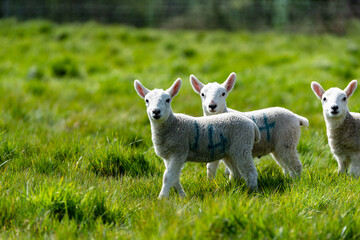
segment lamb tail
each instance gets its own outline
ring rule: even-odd
[[[309,126],[309,122],[307,118],[300,116],[295,114],[297,118],[299,121],[299,125],[302,126],[307,127]]]

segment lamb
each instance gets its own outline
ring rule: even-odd
[[[134,81],[134,86],[139,96],[145,100],[147,108],[147,112],[151,126],[152,139],[156,154],[164,160],[166,169],[163,176],[163,183],[159,198],[163,198],[168,197],[171,187],[175,188],[181,197],[185,197],[186,195],[180,183],[179,177],[183,164],[188,161],[197,162],[209,162],[223,159],[226,165],[230,170],[230,176],[239,179],[242,175],[251,191],[256,191],[257,187],[257,172],[252,157],[251,152],[254,142],[260,141],[260,132],[256,125],[250,120],[245,117],[233,114],[209,117],[193,117],[183,114],[179,114],[173,113],[170,105],[172,100],[179,92],[181,85],[181,79],[177,79],[171,87],[165,91],[161,89],[148,90],[137,80]]]
[[[278,165],[282,167],[284,174],[288,174],[292,177],[300,176],[302,171],[302,165],[297,153],[297,147],[301,133],[300,126],[308,126],[309,123],[307,119],[281,107],[274,107],[248,112],[240,112],[226,107],[226,98],[234,86],[236,79],[235,73],[231,73],[227,79],[223,84],[213,83],[203,84],[193,75],[190,76],[190,82],[195,92],[201,95],[203,112],[205,116],[210,116],[225,113],[234,113],[241,114],[253,120],[258,126],[261,132],[261,140],[254,145],[252,152],[253,157],[260,157],[270,153]],[[207,164],[207,176],[210,180],[215,177],[219,161],[215,161]],[[225,174],[228,174],[228,169],[226,169]]]
[[[349,173],[357,178],[360,174],[360,114],[358,113],[349,112],[347,105],[349,99],[353,94],[357,86],[357,81],[353,79],[344,90],[337,88],[330,88],[326,92],[318,82],[311,82],[311,87],[316,96],[321,100],[326,127],[329,146],[331,151],[338,163],[338,173],[346,173],[350,167]]]

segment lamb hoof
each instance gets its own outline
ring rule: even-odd
[[[165,198],[169,197],[164,194],[160,194],[158,197],[159,200],[163,199],[167,199]]]
[[[249,187],[249,193],[254,193],[258,192],[258,186],[253,186]]]
[[[182,193],[179,193],[180,198],[185,198],[186,196],[185,192],[180,192]]]

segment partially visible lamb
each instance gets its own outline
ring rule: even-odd
[[[288,174],[292,177],[300,176],[302,171],[302,165],[297,153],[297,147],[301,133],[300,126],[309,126],[308,120],[286,109],[279,107],[275,107],[249,112],[240,112],[226,107],[226,98],[234,86],[236,79],[235,73],[231,73],[228,78],[223,84],[213,83],[203,84],[193,75],[190,76],[190,82],[195,92],[200,94],[202,101],[202,106],[205,117],[229,112],[243,115],[253,120],[259,127],[261,134],[261,141],[255,144],[252,153],[254,157],[260,157],[270,153],[276,162],[282,167],[284,174]],[[210,179],[215,177],[219,162],[207,163],[207,174]],[[226,175],[229,171],[226,169]]]
[[[182,114],[174,114],[171,109],[171,101],[179,91],[181,86],[181,79],[177,79],[173,85],[167,90],[155,89],[151,91],[146,88],[136,79],[134,83],[135,88],[140,97],[144,98],[147,106],[147,112],[151,125],[152,139],[156,154],[163,159],[166,167],[163,178],[163,185],[160,193],[159,198],[167,197],[171,187],[175,187],[181,197],[186,195],[180,183],[179,177],[183,164],[188,161],[199,162],[209,162],[223,159],[226,165],[230,170],[230,175],[237,179],[243,176],[248,186],[252,190],[257,190],[257,172],[252,157],[251,152],[254,142],[258,142],[260,137],[260,132],[256,125],[250,120],[245,117],[233,114],[209,117],[193,117]]]
[[[347,105],[349,99],[354,92],[357,86],[357,81],[353,79],[344,90],[337,88],[330,88],[326,92],[318,82],[311,82],[311,87],[316,96],[322,101],[323,113],[325,120],[327,130],[328,142],[331,150],[338,163],[338,172],[346,172],[350,166],[350,174],[356,177],[360,176],[360,114],[358,113],[349,112]]]

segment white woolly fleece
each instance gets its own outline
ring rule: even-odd
[[[357,81],[353,79],[344,90],[337,88],[330,88],[326,92],[318,82],[312,82],[311,87],[315,94],[321,101],[327,130],[328,142],[331,150],[338,163],[338,172],[347,172],[349,168],[349,173],[355,177],[360,177],[360,114],[358,113],[349,112],[347,105],[349,99],[354,92],[357,86]]]
[[[308,126],[309,123],[307,119],[292,112],[286,109],[279,107],[268,108],[249,112],[240,112],[226,107],[226,98],[234,86],[236,78],[235,73],[231,73],[228,78],[223,84],[213,83],[203,84],[193,75],[190,76],[190,82],[195,92],[201,96],[204,115],[208,116],[226,113],[234,113],[245,116],[254,121],[260,129],[261,135],[261,140],[257,143],[255,143],[252,152],[253,157],[260,157],[270,153],[276,162],[282,167],[284,174],[288,174],[292,177],[300,176],[302,169],[302,165],[297,153],[297,147],[300,137],[301,131],[300,126]],[[207,164],[208,178],[215,178],[218,162],[214,162]]]
[[[159,157],[163,158],[166,168],[163,179],[163,185],[160,193],[159,198],[163,198],[168,196],[171,187],[174,187],[179,193],[181,197],[186,195],[180,183],[179,177],[183,164],[188,161],[197,162],[210,162],[223,159],[226,165],[230,170],[230,176],[236,178],[243,176],[248,186],[252,190],[257,190],[257,172],[252,159],[252,155],[251,151],[255,141],[260,141],[260,133],[258,128],[254,122],[243,116],[236,114],[230,114],[208,117],[193,117],[182,114],[174,114],[171,109],[170,103],[174,96],[178,93],[181,86],[181,81],[179,78],[167,91],[156,89],[151,91],[145,88],[137,79],[134,84],[136,90],[140,97],[144,98],[147,106],[147,112],[150,120],[151,126],[152,139],[156,153]]]

